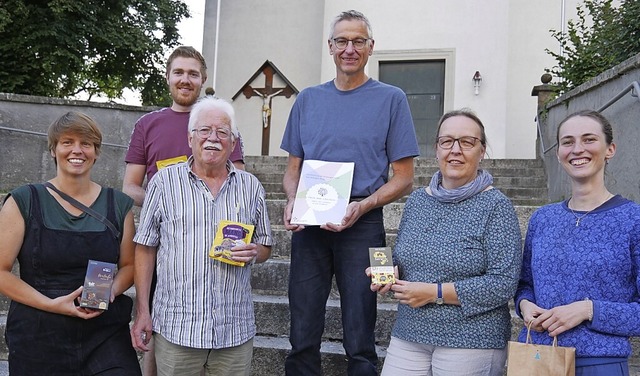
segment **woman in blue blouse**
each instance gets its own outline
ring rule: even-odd
[[[439,170],[433,177],[429,187],[416,190],[408,198],[400,225],[393,258],[399,269],[399,279],[391,286],[372,285],[372,290],[384,293],[391,290],[400,302],[382,375],[503,375],[506,356],[506,344],[510,337],[510,315],[508,304],[516,290],[521,260],[521,237],[517,217],[509,199],[491,185],[493,180],[489,173],[479,168],[486,146],[484,126],[475,114],[466,109],[446,113],[440,121],[435,144]]]
[[[530,221],[525,243],[522,276],[516,296],[516,308],[527,324],[531,323],[533,343],[550,344],[557,335],[559,346],[576,347],[576,375],[629,375],[627,359],[631,353],[629,337],[640,335],[640,205],[611,193],[604,184],[605,166],[616,152],[611,125],[601,114],[594,111],[583,111],[571,115],[560,123],[557,133],[558,148],[557,155],[558,161],[571,179],[571,198],[565,201],[545,206],[535,212]],[[519,341],[525,341],[526,329],[520,335]]]

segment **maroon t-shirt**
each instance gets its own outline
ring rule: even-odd
[[[146,165],[147,180],[151,179],[158,170],[156,162],[179,157],[189,157],[192,151],[187,141],[189,112],[176,112],[169,108],[164,108],[144,115],[135,124],[125,158],[126,163]],[[233,162],[244,159],[242,138],[239,137],[229,159]]]

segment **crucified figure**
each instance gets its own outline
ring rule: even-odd
[[[272,97],[276,96],[281,93],[284,89],[281,89],[269,95],[266,95],[254,89],[253,88],[253,92],[255,93],[263,99],[262,113],[263,125],[264,128],[267,128],[269,124],[268,120],[271,115],[271,101]]]

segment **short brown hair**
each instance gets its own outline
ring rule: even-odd
[[[602,131],[605,136],[605,140],[608,146],[613,143],[613,131],[612,126],[608,119],[604,117],[601,113],[593,110],[582,110],[569,115],[560,122],[557,129],[556,136],[556,142],[559,143],[559,139],[560,129],[565,122],[574,117],[587,117],[592,119],[597,122],[601,125]]]
[[[55,148],[63,134],[75,134],[92,143],[95,148],[96,156],[100,154],[100,150],[102,142],[102,134],[96,122],[90,117],[82,112],[70,111],[63,115],[52,123],[48,129],[48,148],[50,152],[54,152]]]
[[[202,54],[194,48],[190,46],[179,46],[172,52],[167,61],[166,66],[166,76],[168,77],[171,69],[171,65],[174,59],[178,57],[188,58],[192,58],[198,60],[201,66],[200,71],[203,81],[206,81],[207,75],[207,68],[205,60]]]

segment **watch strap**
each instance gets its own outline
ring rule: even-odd
[[[437,283],[437,297],[435,301],[435,303],[439,305],[443,305],[444,303],[442,287],[442,285],[441,283]]]

